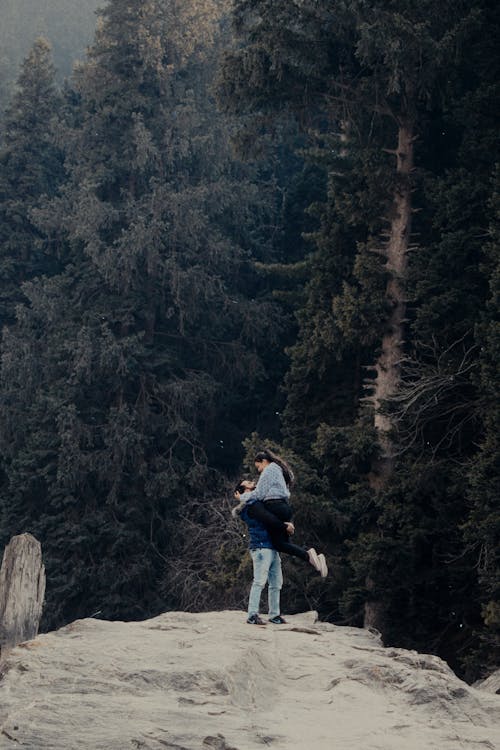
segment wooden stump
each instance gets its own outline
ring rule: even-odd
[[[31,534],[24,534],[13,537],[5,549],[0,574],[0,648],[12,647],[24,641],[30,640],[36,637],[42,611],[45,591],[45,570],[42,562],[41,545]]]

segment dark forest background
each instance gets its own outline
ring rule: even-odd
[[[0,384],[0,546],[16,533],[32,532],[42,543],[48,580],[43,628],[52,629],[78,617],[140,619],[169,609],[204,610],[245,606],[251,574],[243,527],[230,516],[233,484],[243,471],[252,474],[254,451],[269,445],[289,460],[298,478],[293,492],[298,542],[325,551],[331,574],[324,582],[297,560],[286,559],[283,601],[287,613],[315,607],[323,620],[379,628],[387,643],[439,654],[469,681],[498,665],[500,653],[499,354],[499,112],[498,3],[487,1],[287,0],[107,0],[95,17],[96,2],[4,0],[0,38],[0,317],[2,326]]]

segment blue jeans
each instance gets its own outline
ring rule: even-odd
[[[270,619],[280,614],[280,591],[282,587],[283,581],[280,556],[276,550],[267,548],[250,549],[253,565],[253,581],[250,592],[248,606],[248,616],[259,613],[261,594],[266,582],[268,583],[268,611]]]

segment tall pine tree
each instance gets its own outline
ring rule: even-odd
[[[474,596],[473,558],[465,554],[461,527],[467,517],[463,486],[480,416],[474,382],[474,328],[486,296],[478,228],[484,224],[491,165],[476,157],[491,144],[487,112],[476,108],[484,119],[475,123],[471,103],[483,99],[480,90],[493,94],[492,42],[498,25],[492,3],[380,3],[376,2],[270,3],[253,1],[235,3],[235,22],[242,43],[228,54],[219,91],[222,105],[263,127],[285,108],[292,108],[312,137],[310,155],[328,171],[328,202],[316,208],[321,228],[312,235],[314,250],[307,262],[311,279],[306,289],[306,302],[299,313],[300,330],[286,381],[288,401],[283,430],[290,445],[319,464],[337,494],[347,543],[341,554],[351,568],[351,580],[334,580],[345,615],[382,629],[389,640],[444,652],[468,648],[476,602],[467,608]],[[476,195],[478,200],[466,208],[466,195]]]
[[[185,499],[218,482],[210,465],[231,464],[234,435],[242,435],[230,405],[249,410],[253,382],[263,372],[255,347],[264,332],[270,336],[269,309],[251,297],[256,284],[247,259],[261,239],[257,221],[268,214],[265,199],[248,179],[248,171],[233,161],[228,149],[227,123],[216,113],[208,86],[214,61],[210,41],[216,36],[219,11],[217,4],[112,0],[105,8],[87,61],[75,72],[72,113],[63,132],[68,180],[57,197],[37,212],[38,225],[63,234],[66,249],[65,266],[61,274],[24,285],[28,303],[18,310],[17,324],[5,333],[1,387],[7,406],[1,438],[5,478],[2,496],[4,534],[31,529],[45,548],[49,590],[46,625],[99,610],[105,616],[138,617],[173,604],[161,594],[166,559],[176,551]]]
[[[55,70],[52,63],[51,49],[46,40],[39,38],[23,64],[16,91],[5,117],[2,149],[0,151],[0,320],[2,325],[13,321],[16,304],[23,299],[21,283],[38,275],[55,272],[58,266],[58,251],[47,234],[39,229],[33,217],[33,211],[40,207],[46,199],[54,196],[64,177],[63,154],[57,143],[55,131],[62,102],[55,85]]]

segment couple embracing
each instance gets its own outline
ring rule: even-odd
[[[292,509],[289,503],[290,487],[293,482],[293,473],[285,461],[268,449],[257,452],[253,462],[259,475],[257,484],[245,479],[239,483],[234,494],[239,503],[233,510],[233,515],[239,515],[248,527],[250,552],[253,563],[253,580],[249,598],[247,623],[261,625],[265,624],[259,614],[261,594],[267,581],[268,587],[269,621],[274,624],[285,624],[280,611],[280,593],[283,581],[279,551],[300,558],[311,565],[323,577],[327,577],[328,571],[324,554],[318,555],[314,548],[305,549],[290,542],[290,537],[294,532],[294,526],[292,522]]]

